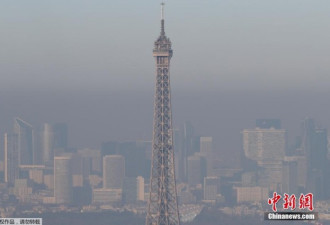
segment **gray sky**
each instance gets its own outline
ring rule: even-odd
[[[327,90],[330,83],[329,68],[330,56],[330,0],[275,0],[271,1],[259,0],[166,0],[166,33],[172,40],[174,52],[172,63],[172,88],[184,90],[253,90],[284,89]],[[22,1],[0,0],[0,38],[1,42],[0,61],[0,88],[14,90],[19,88],[43,90],[52,89],[67,89],[88,90],[109,89],[114,90],[153,89],[154,75],[154,63],[152,56],[153,43],[159,33],[160,1],[156,0],[137,1],[133,0],[66,0],[46,1],[40,0]]]
[[[77,147],[99,147],[103,141],[116,140],[151,139],[154,79],[154,61],[152,57],[152,48],[160,30],[160,0],[154,0],[62,0],[46,1],[38,0],[22,1],[0,0],[0,103],[1,107],[0,133],[12,130],[12,117],[19,116],[36,127],[45,122],[67,122],[70,130],[70,145]],[[326,129],[330,126],[328,118],[330,111],[329,101],[330,71],[330,0],[324,0],[247,0],[166,0],[166,33],[172,40],[174,55],[172,60],[171,77],[174,126],[179,127],[188,119],[195,125],[197,134],[214,137],[218,152],[238,154],[241,149],[240,130],[254,126],[256,118],[281,118],[284,129],[288,129],[290,141],[299,133],[299,122],[307,116],[313,117]]]

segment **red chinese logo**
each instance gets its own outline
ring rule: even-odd
[[[296,198],[294,194],[289,197],[289,195],[285,193],[284,198],[285,203],[283,205],[283,209],[288,209],[290,206],[291,210],[294,210],[296,207]]]
[[[277,210],[276,205],[281,198],[282,196],[277,194],[275,191],[273,194],[273,198],[269,198],[268,200],[268,204],[273,206],[272,207],[272,208],[275,213]]]
[[[301,194],[299,198],[299,209],[306,209],[306,208],[311,211],[315,210],[314,209],[313,204],[313,194],[311,193],[309,193],[305,195],[303,194]],[[283,201],[284,201],[283,205],[283,209],[289,209],[294,210],[296,207],[296,198],[295,194],[292,194],[290,197],[289,195],[285,193],[284,196]],[[277,194],[277,192],[273,192],[273,197],[268,199],[268,204],[271,205],[272,205],[272,210],[275,212],[277,212],[277,208],[276,204],[279,202],[282,197],[281,195]]]
[[[313,194],[311,193],[309,193],[305,195],[301,194],[299,200],[299,208],[302,209],[308,208],[308,210],[313,211],[314,207],[313,209]]]

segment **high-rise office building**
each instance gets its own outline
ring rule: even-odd
[[[213,176],[214,174],[213,170],[213,166],[215,159],[213,152],[213,141],[212,137],[200,137],[200,154],[205,157],[206,161],[207,172],[207,176]]]
[[[53,190],[54,188],[54,174],[44,174],[43,181],[44,184],[48,189]]]
[[[301,128],[301,145],[297,154],[304,156],[306,159],[307,164],[306,185],[306,191],[314,193],[316,199],[323,199],[327,197],[325,196],[330,196],[330,192],[327,187],[327,183],[330,183],[330,179],[327,172],[328,163],[327,156],[328,151],[327,144],[328,146],[327,134],[327,130],[325,129],[316,128],[314,120],[310,118],[306,118],[302,123]]]
[[[147,211],[146,221],[146,225],[179,225],[180,221],[177,200],[176,179],[175,177],[173,140],[171,99],[170,88],[170,60],[172,56],[171,41],[165,35],[163,11],[163,2],[162,5],[161,28],[160,35],[154,44],[153,56],[154,56],[156,63],[156,82],[154,104],[153,143],[152,150],[152,164],[150,182],[150,192]]]
[[[184,179],[184,177],[180,170],[183,170],[183,165],[181,165],[183,148],[184,144],[183,136],[181,130],[177,129],[173,129],[173,144],[175,152],[176,157],[175,158],[175,172],[177,180],[183,181]]]
[[[34,164],[35,160],[34,143],[34,133],[32,125],[26,122],[19,118],[15,118],[14,121],[14,132],[17,136],[19,157],[19,164],[22,165],[30,165]]]
[[[250,172],[244,172],[241,177],[242,185],[242,187],[253,187],[257,185],[257,175],[256,171],[252,171]]]
[[[66,123],[56,123],[52,125],[53,139],[53,145],[54,149],[62,149],[67,150],[68,146],[68,127]]]
[[[200,150],[201,154],[202,154],[206,156],[212,156],[213,150],[213,142],[212,137],[200,137]]]
[[[187,180],[189,185],[193,187],[197,185],[202,184],[207,172],[206,161],[205,157],[197,153],[196,153],[193,155],[188,157],[188,178]]]
[[[150,175],[150,161],[146,159],[146,155],[147,147],[146,143],[139,142],[133,141],[126,141],[122,142],[118,142],[117,145],[117,154],[120,155],[124,156],[125,160],[125,173],[127,177],[136,177],[140,175],[144,176],[145,177],[149,177]]]
[[[307,157],[308,158],[310,158],[310,155],[312,151],[313,135],[315,128],[315,124],[314,120],[310,118],[306,118],[301,124],[301,154]]]
[[[189,186],[195,186],[199,184],[201,184],[201,170],[202,172],[201,163],[201,157],[196,155],[194,155],[188,157],[188,173],[187,175],[188,179],[187,179]]]
[[[123,202],[128,203],[134,203],[137,201],[138,197],[138,186],[137,179],[134,177],[125,177],[123,181],[123,189],[122,194]]]
[[[110,142],[106,142],[102,144],[101,152],[102,156],[109,155],[120,155],[124,156],[125,160],[125,172],[126,176],[131,177],[136,177],[140,175],[147,178],[150,176],[150,162],[151,156],[148,154],[151,154],[151,142],[147,141],[125,141],[121,142],[117,141],[112,141]]]
[[[243,130],[243,147],[245,155],[247,158],[256,162],[260,168],[259,173],[258,185],[262,187],[268,187],[272,191],[280,191],[282,184],[282,168],[283,170],[282,164],[285,156],[286,150],[286,130],[282,129],[275,129],[272,127],[269,129],[263,129],[259,128],[253,129],[247,129]]]
[[[13,191],[13,194],[18,198],[20,202],[29,202],[32,193],[32,189],[29,185],[29,183],[27,179],[15,179]]]
[[[219,185],[219,178],[217,177],[205,177],[204,180],[204,197],[203,199],[207,201],[216,201],[217,196],[219,192],[218,193]]]
[[[53,145],[54,137],[52,127],[50,124],[46,123],[45,123],[43,127],[42,136],[42,146],[43,160],[43,164],[52,164],[53,162],[54,153],[53,150]]]
[[[13,185],[15,181],[15,180],[19,178],[19,162],[18,135],[16,134],[7,134],[7,132],[4,136],[4,179],[7,184],[7,182],[12,185]]]
[[[71,156],[58,156],[54,157],[54,194],[55,200],[57,204],[70,204],[72,201],[72,175],[71,160]]]
[[[136,178],[137,182],[137,200],[139,201],[143,201],[145,200],[144,196],[145,198],[145,192],[144,188],[145,184],[144,179],[142,176],[139,176]]]
[[[282,180],[282,193],[299,194],[298,191],[298,163],[294,157],[285,157],[285,160],[283,161]]]
[[[327,129],[322,129],[316,128],[313,133],[312,144],[312,154],[310,155],[311,167],[312,169],[316,169],[324,171],[326,167],[327,161],[327,155],[328,151],[327,144],[328,146],[327,137]]]
[[[122,189],[123,187],[123,182],[125,175],[125,159],[123,156],[119,155],[107,155],[103,157],[103,188],[108,189]]]
[[[181,179],[181,180],[185,181],[187,180],[188,168],[188,163],[187,161],[189,156],[193,154],[193,143],[194,133],[194,129],[192,125],[189,121],[185,121],[183,127],[183,144],[181,153],[178,156],[180,159],[179,167],[180,165],[179,172],[180,172],[179,176]]]
[[[93,149],[80,149],[76,152],[82,157],[84,165],[83,170],[84,177],[85,176],[89,174],[101,174],[102,172],[102,163],[101,150]]]
[[[279,161],[283,160],[285,155],[286,149],[286,130],[282,129],[263,129],[257,128],[255,129],[247,129],[243,130],[243,146],[244,152],[246,157],[252,160],[258,161],[259,164],[270,160],[275,161],[273,160]]]
[[[254,187],[234,187],[235,192],[236,196],[236,201],[238,204],[242,203],[246,202],[245,203],[249,202],[250,203],[255,203],[259,202],[263,203],[268,201],[267,200],[269,197],[269,192],[268,188],[256,186],[252,186]]]
[[[315,128],[313,133],[312,144],[312,151],[310,155],[310,165],[308,177],[309,175],[310,180],[308,181],[309,185],[309,190],[314,193],[316,199],[325,199],[328,194],[326,193],[330,191],[326,189],[326,184],[330,179],[327,173],[327,162],[328,164],[327,155],[328,150],[327,147],[328,143],[327,142],[327,130],[325,129]]]
[[[297,182],[298,190],[305,190],[307,182],[307,175],[308,165],[308,161],[306,157],[307,156],[292,156],[294,157],[296,162],[297,162]]]

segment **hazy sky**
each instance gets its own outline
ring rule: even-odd
[[[153,44],[160,32],[160,0],[32,0],[26,1],[0,0],[0,104],[1,108],[0,133],[12,130],[12,118],[18,116],[37,127],[46,122],[68,122],[70,146],[79,147],[99,147],[103,141],[137,139],[151,140],[154,79],[155,64],[152,55]],[[216,150],[237,155],[241,149],[240,130],[253,127],[256,118],[281,118],[284,129],[288,129],[291,142],[299,132],[299,124],[307,115],[315,118],[322,127],[330,128],[329,88],[330,84],[330,0],[166,0],[165,12],[166,22],[166,33],[172,40],[174,55],[171,62],[171,77],[174,126],[179,127],[188,119],[195,125],[197,135],[214,136]]]
[[[293,89],[326,90],[330,84],[330,43],[330,0],[234,0],[166,0],[166,33],[172,40],[174,52],[171,71],[172,75],[172,85],[173,89],[194,90],[279,89]],[[96,90],[101,89],[120,90],[135,89],[153,89],[154,77],[154,62],[152,56],[153,43],[159,33],[160,0],[132,0],[36,0],[22,1],[0,0],[0,38],[1,42],[0,61],[1,89],[15,89],[23,87],[37,90],[60,89]]]

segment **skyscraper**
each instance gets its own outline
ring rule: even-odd
[[[71,161],[71,157],[69,156],[58,156],[54,157],[54,194],[55,200],[57,204],[67,204],[71,203],[72,199],[72,174]]]
[[[212,156],[213,150],[213,144],[212,137],[200,137],[200,150],[201,154],[203,154],[205,156]]]
[[[26,122],[19,118],[15,118],[14,123],[14,132],[17,136],[18,140],[17,138],[18,143],[17,144],[19,156],[19,164],[22,165],[30,165],[34,164],[35,158],[36,157],[34,153],[34,134],[32,125]]]
[[[52,162],[53,160],[54,155],[53,148],[53,138],[54,140],[52,128],[51,124],[45,123],[43,128],[42,137],[42,146],[43,160],[43,164],[48,164]]]
[[[258,164],[262,164],[262,163],[270,160],[275,161],[280,161],[284,159],[286,148],[286,130],[280,129],[273,129],[275,128],[267,129],[263,129],[258,128],[254,129],[247,129],[243,130],[243,147],[245,155],[248,159],[254,160],[258,162]]]
[[[302,123],[301,142],[300,151],[296,151],[299,155],[303,155],[306,159],[307,165],[307,172],[306,187],[307,191],[314,193],[316,199],[321,199],[328,195],[328,192],[327,183],[330,183],[330,179],[327,170],[327,147],[328,143],[327,138],[327,129],[321,129],[316,127],[314,120],[310,118],[306,118]]]
[[[310,155],[311,167],[313,169],[323,170],[324,171],[326,166],[327,160],[327,154],[328,150],[327,145],[328,145],[327,140],[327,135],[328,137],[327,131],[326,129],[322,129],[316,128],[313,133],[312,144],[313,148],[312,150],[312,154]]]
[[[283,163],[282,180],[282,193],[288,193],[295,194],[299,194],[298,191],[298,174],[297,172],[298,164],[295,158],[293,157],[285,157],[285,159]]]
[[[193,187],[199,184],[202,184],[203,180],[203,179],[206,175],[206,161],[204,157],[196,153],[193,155],[188,157],[188,177],[187,181],[190,186]]]
[[[140,201],[144,201],[145,192],[144,191],[144,187],[145,183],[144,182],[144,178],[142,176],[138,176],[136,179],[137,183],[137,200]]]
[[[123,181],[123,185],[122,194],[123,202],[128,203],[134,203],[137,201],[138,195],[138,185],[137,178],[133,177],[125,177]]]
[[[253,129],[247,129],[243,130],[243,147],[245,155],[247,158],[256,162],[260,168],[261,175],[259,175],[258,184],[263,187],[267,187],[274,192],[275,190],[280,191],[279,187],[281,187],[282,181],[282,166],[285,155],[286,149],[286,130],[280,129],[275,129],[272,127],[269,129],[263,129],[259,128]]]
[[[110,189],[122,189],[123,185],[123,181],[125,176],[125,159],[123,156],[119,155],[107,155],[103,157],[103,188]]]
[[[17,134],[7,134],[7,132],[4,136],[4,176],[6,184],[7,182],[12,185],[14,184],[15,180],[19,178],[19,161],[18,142],[18,138]]]
[[[172,56],[171,41],[165,36],[164,23],[164,3],[162,3],[161,14],[161,33],[154,45],[153,55],[156,61],[156,81],[154,105],[153,143],[152,146],[152,164],[150,182],[150,193],[149,197],[146,221],[146,225],[176,225],[180,224],[178,207],[177,202],[176,182],[175,177],[173,140],[172,119],[171,105],[170,84],[170,75],[169,71],[170,67],[170,60]]]
[[[179,156],[180,161],[179,166],[180,166],[179,171],[180,172],[179,177],[181,177],[182,180],[185,181],[187,180],[188,172],[188,157],[192,155],[194,153],[193,151],[193,147],[194,129],[192,124],[188,121],[185,121],[183,127],[183,146],[181,154]]]
[[[213,174],[213,166],[215,158],[213,154],[213,142],[212,137],[200,137],[200,154],[205,157],[206,161],[207,172],[207,176],[212,176]]]
[[[219,178],[217,177],[204,177],[204,200],[209,201],[215,201],[218,193],[219,183]]]
[[[53,139],[53,145],[55,149],[62,149],[67,150],[68,144],[68,127],[66,123],[57,123],[52,125]]]

